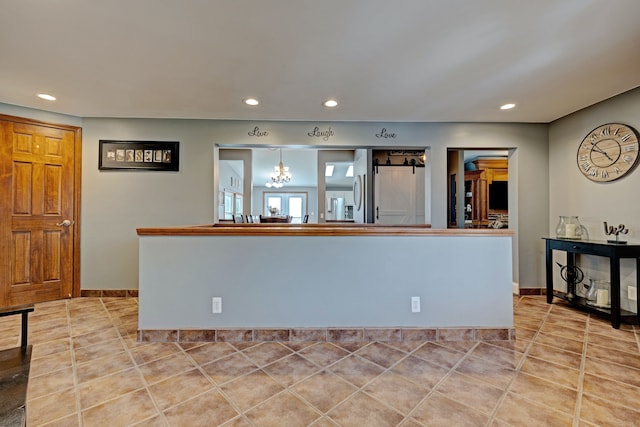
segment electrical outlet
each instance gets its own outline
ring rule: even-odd
[[[222,312],[222,298],[220,297],[213,297],[212,300],[212,313],[215,314],[221,314]]]
[[[637,289],[636,287],[628,286],[628,299],[631,301],[637,301]]]
[[[420,304],[420,297],[416,296],[412,297],[411,298],[411,311],[415,313],[421,311]]]

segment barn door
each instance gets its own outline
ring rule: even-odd
[[[0,262],[2,266],[0,274],[0,305],[5,306],[46,301],[79,295],[78,257],[78,204],[80,163],[80,129],[67,126],[57,126],[0,116],[0,185],[3,201],[0,210]]]
[[[374,177],[374,183],[375,189],[374,193],[375,209],[374,215],[375,223],[387,225],[404,224],[425,224],[425,173],[424,168],[417,168],[402,166],[380,166]]]

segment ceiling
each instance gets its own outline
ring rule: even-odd
[[[117,117],[332,121],[481,122],[549,122],[610,97],[640,86],[640,0],[547,0],[525,1],[499,0],[269,0],[189,0],[120,0],[98,1],[74,0],[3,0],[0,16],[0,48],[3,53],[0,71],[0,102],[84,117]],[[326,98],[335,98],[341,103],[332,110],[320,105]],[[35,97],[36,92],[53,94],[59,99],[52,103]],[[257,97],[262,103],[252,108],[240,102],[247,97]],[[512,110],[502,111],[497,107],[510,101],[518,105]]]

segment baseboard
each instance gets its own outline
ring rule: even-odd
[[[319,341],[324,342],[368,342],[372,341],[387,342],[420,341],[468,341],[485,340],[508,341],[515,340],[515,328],[390,328],[381,327],[377,328],[285,328],[281,329],[243,328],[215,329],[185,329],[160,330],[138,329],[138,342],[271,342],[275,341],[288,342]]]
[[[85,289],[81,289],[81,297],[131,297],[138,298],[138,289],[109,289],[103,290]]]
[[[534,296],[546,295],[546,288],[520,288],[519,291],[519,295]]]
[[[512,282],[512,291],[513,295],[520,295],[519,284],[516,282]]]

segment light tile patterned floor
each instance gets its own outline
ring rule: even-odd
[[[640,329],[626,325],[614,331],[606,321],[558,304],[548,305],[543,297],[514,297],[516,342],[424,342],[388,344],[377,342],[338,345],[327,343],[282,344],[278,343],[244,344],[212,343],[206,344],[136,343],[138,300],[130,298],[84,298],[39,304],[30,317],[29,339],[34,348],[28,392],[27,417],[29,426],[234,426],[368,426],[533,426],[640,425]],[[19,345],[19,317],[0,320],[0,349]]]

